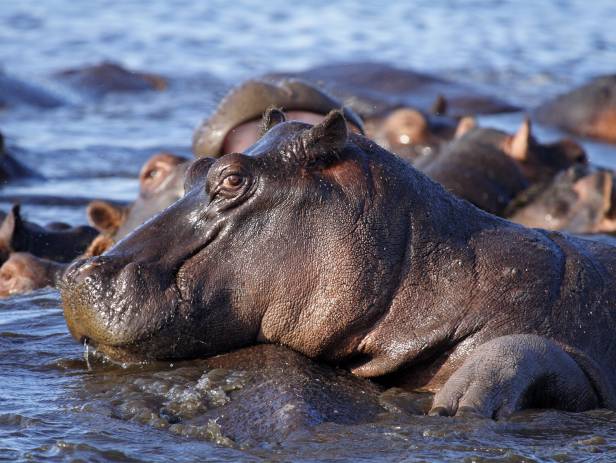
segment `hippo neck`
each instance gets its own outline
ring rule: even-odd
[[[443,188],[420,173],[413,170],[411,187],[407,193],[409,208],[407,212],[410,231],[398,284],[390,304],[357,347],[358,360],[353,370],[358,375],[371,377],[381,376],[397,370],[403,365],[416,363],[433,357],[449,350],[481,328],[481,323],[473,325],[465,323],[475,288],[484,284],[477,279],[477,249],[481,250],[484,235],[519,227],[486,213],[446,192]]]

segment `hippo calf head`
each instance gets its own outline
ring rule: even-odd
[[[272,109],[264,115],[264,136],[243,154],[233,153],[217,159],[201,158],[193,163],[186,174],[185,196],[139,228],[101,256],[76,262],[66,272],[61,287],[66,322],[74,338],[117,360],[186,358],[211,355],[259,342],[281,343],[312,357],[339,359],[352,352],[371,323],[386,309],[391,277],[403,262],[410,226],[406,214],[382,214],[399,206],[399,197],[408,187],[404,179],[412,168],[361,136],[349,132],[341,111],[331,112],[320,124],[313,126],[297,121],[286,122],[281,112]]]
[[[88,206],[87,213],[89,222],[105,236],[96,242],[98,246],[103,240],[109,244],[124,237],[152,216],[164,209],[181,197],[184,193],[184,175],[188,166],[187,159],[167,152],[161,152],[154,155],[142,166],[139,176],[139,194],[136,200],[128,206],[120,206],[101,200],[92,201]],[[105,245],[101,249],[103,250],[110,246]]]

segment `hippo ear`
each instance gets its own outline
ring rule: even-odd
[[[504,143],[502,147],[503,151],[517,161],[524,161],[528,159],[529,149],[532,142],[532,131],[530,119],[526,116],[518,130],[513,136],[508,138]]]
[[[442,94],[439,94],[433,103],[430,109],[430,112],[435,115],[445,115],[447,111],[448,104],[446,99],[445,98]]]
[[[6,260],[11,252],[14,251],[14,237],[19,235],[19,231],[23,226],[23,221],[20,214],[20,205],[18,204],[13,205],[11,211],[6,216],[0,226],[0,263]]]
[[[286,121],[286,117],[282,110],[276,107],[270,106],[263,114],[260,126],[259,135],[261,137],[266,133],[273,127],[278,124]]]
[[[348,136],[348,130],[346,121],[341,110],[332,110],[327,115],[320,123],[302,133],[301,138],[301,143],[303,150],[303,156],[297,152],[297,161],[305,167],[324,166],[331,164],[338,159],[346,144]]]
[[[454,138],[460,138],[467,133],[478,126],[475,118],[471,116],[466,116],[461,118],[455,131]]]
[[[86,213],[90,224],[100,232],[105,234],[112,235],[115,233],[125,220],[125,208],[111,204],[105,201],[96,200],[89,203]]]

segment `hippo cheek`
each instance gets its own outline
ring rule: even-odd
[[[134,263],[124,265],[106,257],[97,257],[83,261],[78,261],[67,270],[61,285],[61,291],[66,322],[70,332],[79,342],[86,343],[114,360],[123,361],[137,361],[148,359],[174,357],[175,344],[172,340],[180,302],[178,293],[172,281],[162,276],[154,266],[146,266]]]

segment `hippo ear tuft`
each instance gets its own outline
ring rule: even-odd
[[[317,165],[328,165],[339,159],[339,156],[346,144],[348,136],[348,130],[345,118],[341,110],[332,110],[327,115],[322,122],[303,132],[301,136],[301,142],[304,154],[302,161],[305,167]]]
[[[286,117],[283,111],[279,108],[271,106],[266,109],[263,115],[260,126],[260,137],[266,133],[273,127],[278,124],[286,121]]]

